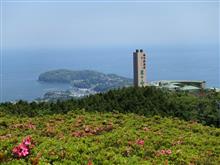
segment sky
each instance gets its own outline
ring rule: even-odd
[[[217,2],[169,2],[129,2],[83,2],[85,3],[76,2],[72,3],[68,2],[18,2],[14,1],[12,2],[8,1],[3,1],[2,12],[2,30],[3,48],[11,49],[16,48],[72,48],[103,47],[115,47],[135,45],[154,45],[159,46],[174,45],[219,45],[219,3]]]

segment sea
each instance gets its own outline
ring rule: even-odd
[[[84,70],[86,69],[93,70],[105,73],[113,73],[122,76],[132,78],[133,74],[133,59],[132,55],[136,48],[137,47],[119,47],[97,48],[61,48],[52,49],[48,48],[28,49],[3,49],[2,60],[1,82],[2,87],[0,90],[1,98],[0,102],[14,101],[21,100],[32,101],[37,98],[42,97],[46,92],[56,90],[66,90],[71,88],[69,84],[43,83],[38,81],[38,76],[42,73],[50,70],[59,69]],[[168,80],[205,80],[207,83],[207,87],[220,87],[220,62],[218,46],[178,47],[151,47],[145,46],[141,48],[147,53],[147,81]]]

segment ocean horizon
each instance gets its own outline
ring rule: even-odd
[[[133,61],[132,54],[135,48],[130,48],[124,47],[120,48],[89,48],[85,49],[81,48],[75,49],[45,49],[47,48],[39,49],[7,49],[3,51],[2,72],[2,98],[1,102],[20,100],[20,99],[30,101],[43,96],[47,91],[56,90],[66,90],[70,88],[69,84],[46,83],[38,82],[38,76],[42,73],[50,70],[59,69],[82,70],[93,70],[105,73],[113,73],[125,77],[132,78],[133,74]],[[218,47],[193,47],[163,48],[155,48],[142,47],[147,54],[147,81],[168,80],[202,80],[206,81],[207,87],[220,87],[219,72],[219,51]]]

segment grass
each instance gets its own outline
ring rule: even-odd
[[[19,117],[2,114],[0,114],[0,164],[80,164],[84,165],[91,164],[97,165],[121,164],[126,164],[130,165],[139,164],[192,164],[220,164],[220,129],[201,125],[195,122],[187,122],[174,118],[164,118],[157,116],[149,118],[133,114],[88,112],[80,109],[75,111],[71,111],[64,115],[62,114],[40,116],[31,118],[25,117]],[[19,159],[14,157],[11,150],[22,141],[22,139],[29,135],[32,137],[33,145],[30,153],[27,157]],[[161,154],[161,150],[171,150],[172,154]],[[144,141],[143,145],[138,143],[138,139]]]

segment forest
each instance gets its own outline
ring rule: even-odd
[[[47,115],[54,114],[65,114],[72,110],[76,111],[79,109],[85,109],[86,111],[105,112],[133,113],[144,116],[149,117],[156,115],[163,117],[176,117],[188,121],[193,121],[198,122],[204,125],[212,126],[216,127],[220,127],[220,93],[213,91],[202,91],[198,94],[195,94],[183,92],[172,92],[162,89],[158,89],[154,87],[144,87],[140,88],[130,87],[112,90],[105,93],[101,93],[94,95],[88,96],[84,98],[80,99],[74,99],[65,101],[49,102],[39,102],[41,103],[31,102],[29,103],[21,100],[16,103],[11,103],[7,102],[0,105],[0,113],[8,114],[15,116],[24,116],[31,117]]]

